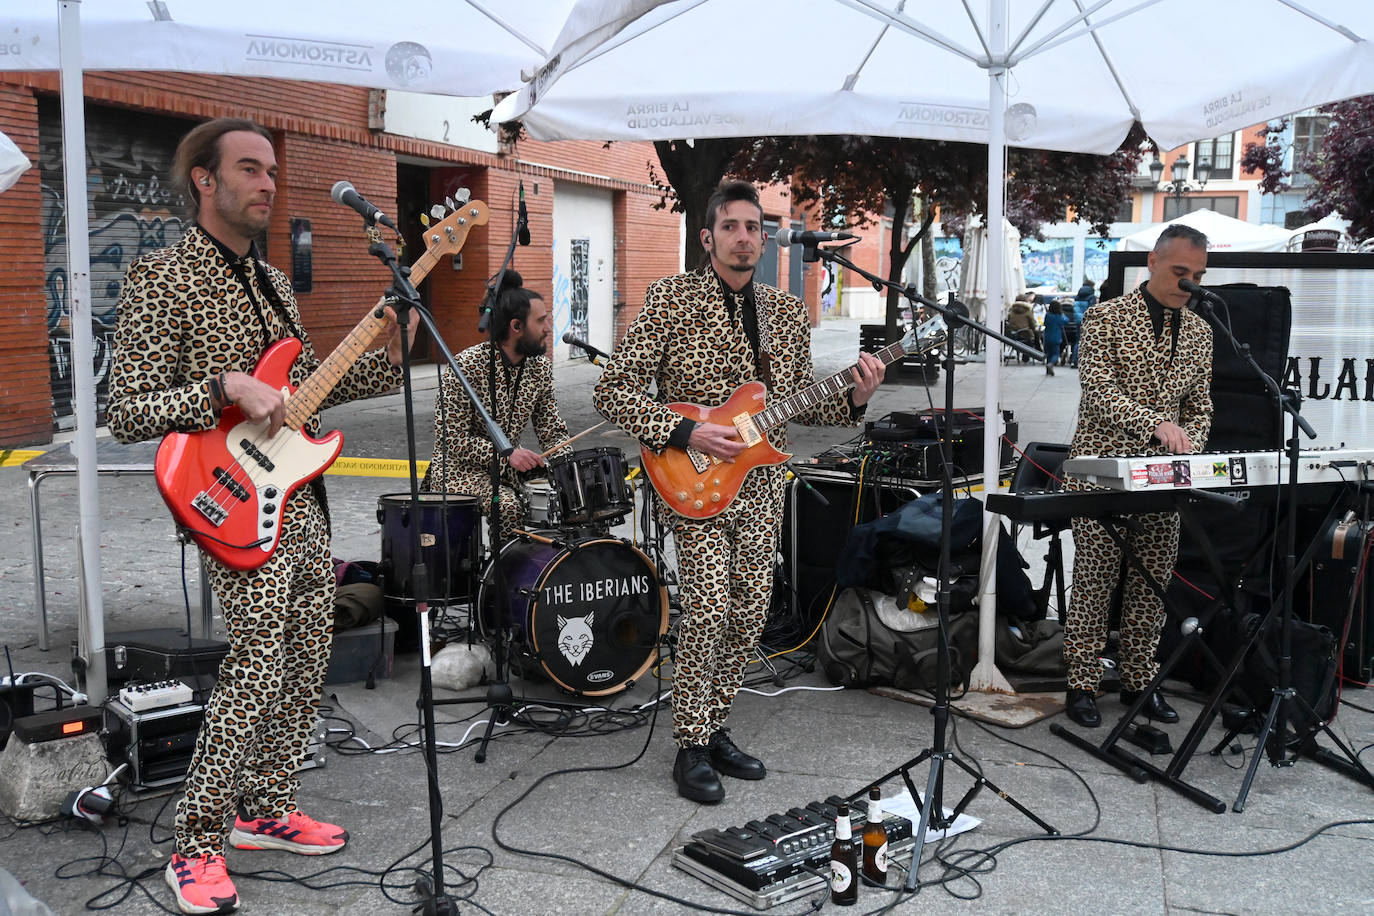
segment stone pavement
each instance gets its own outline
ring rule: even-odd
[[[567,736],[503,725],[484,765],[475,763],[469,743],[487,717],[481,705],[439,708],[439,777],[447,882],[463,899],[461,912],[670,914],[693,907],[748,911],[746,906],[671,866],[671,851],[698,830],[731,826],[833,794],[848,794],[915,755],[933,741],[928,709],[863,692],[830,690],[821,674],[800,672],[780,691],[766,676],[739,700],[731,723],[738,742],[767,761],[770,777],[756,784],[728,780],[726,802],[707,808],[679,799],[673,790],[667,716],[626,715],[660,688],[651,678],[604,701],[622,715],[578,720]],[[1015,731],[955,719],[951,747],[1006,792],[1073,839],[1048,840],[993,791],[983,791],[967,808],[983,824],[940,853],[950,869],[961,862],[956,851],[1002,846],[993,859],[963,858],[978,873],[959,877],[928,858],[919,876],[930,885],[898,908],[998,913],[1374,913],[1374,873],[1362,866],[1374,848],[1374,824],[1348,822],[1302,842],[1323,824],[1374,818],[1371,790],[1306,759],[1287,769],[1262,764],[1245,813],[1212,814],[1157,783],[1140,784],[1050,733],[1055,717]],[[302,804],[310,814],[347,825],[352,842],[328,861],[231,850],[244,914],[363,914],[410,909],[415,868],[429,867],[424,758],[414,750],[419,657],[402,654],[391,679],[327,686],[330,735],[324,766],[305,773]],[[128,914],[158,913],[172,901],[158,873],[171,849],[169,796],[121,800],[128,824],[109,823],[98,831],[61,823],[20,830],[0,820],[0,863],[57,913],[80,913],[88,898]],[[100,478],[106,631],[184,626],[197,588],[194,553],[181,551],[149,477],[120,476]],[[75,480],[55,477],[43,485],[51,651],[36,649],[27,475],[20,467],[0,467],[0,497],[11,532],[0,565],[0,640],[9,646],[15,669],[70,677],[67,648],[76,637],[78,601],[74,551]],[[1014,410],[1022,441],[1068,441],[1077,401],[1077,374],[1009,363],[1002,375],[1003,407]],[[378,495],[406,489],[400,479],[330,476],[337,557],[379,560]],[[395,459],[405,456],[402,399],[394,395],[329,410],[324,425],[345,430],[345,456]],[[589,396],[598,371],[584,362],[556,367],[559,402],[574,432],[596,423]],[[1197,755],[1185,775],[1223,800],[1235,797],[1253,737],[1238,755]],[[835,372],[852,361],[858,338],[857,322],[827,319],[813,335],[818,372]],[[884,385],[869,416],[942,403],[940,386]],[[1346,706],[1334,728],[1358,749],[1374,741],[1374,716]],[[958,366],[956,407],[981,406],[984,365],[974,362]],[[794,428],[798,456],[810,456],[850,437],[850,431]],[[416,382],[421,458],[430,455],[433,373]],[[506,848],[565,855],[689,903],[651,896],[567,861]],[[1183,725],[1165,728],[1177,744],[1198,709],[1180,684]],[[622,434],[602,431],[578,443],[634,449]],[[515,679],[517,695],[556,697],[547,683]],[[959,799],[971,782],[954,768],[947,775],[946,799]],[[142,890],[120,887],[116,874],[147,870]],[[1043,563],[1044,542],[1020,544],[1032,565]],[[893,897],[868,891],[861,911],[872,911]],[[807,913],[808,901],[793,901],[769,912]],[[399,863],[383,893],[374,874]],[[1115,699],[1103,698],[1104,715],[1120,715]],[[653,725],[615,732],[614,723]],[[928,764],[912,771],[923,786]],[[1367,706],[1359,690],[1346,697]],[[280,884],[283,872],[303,880]]]

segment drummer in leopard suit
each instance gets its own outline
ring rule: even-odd
[[[1127,295],[1089,308],[1083,323],[1080,356],[1081,396],[1078,425],[1071,444],[1071,456],[1110,455],[1189,454],[1203,450],[1211,425],[1212,331],[1205,321],[1185,307],[1191,295],[1177,286],[1180,278],[1200,283],[1207,263],[1207,238],[1201,233],[1180,224],[1165,228],[1148,257],[1149,280]],[[1109,606],[1120,575],[1123,554],[1099,521],[1076,517],[1072,521],[1075,552],[1072,595],[1066,617],[1064,651],[1068,674],[1066,711],[1071,720],[1087,728],[1102,723],[1095,698],[1102,673],[1101,655],[1106,648]],[[1119,648],[1122,703],[1131,706],[1159,672],[1156,654],[1165,613],[1162,600],[1132,566],[1127,573],[1122,603]],[[1179,547],[1179,519],[1176,512],[1135,515],[1126,546],[1161,587],[1167,588]],[[1157,691],[1146,699],[1142,712],[1156,721],[1177,722],[1178,715]],[[1089,489],[1087,483],[1069,476],[1065,489]]]
[[[538,293],[524,288],[521,275],[509,269],[503,275],[491,309],[491,340],[469,347],[457,356],[458,364],[493,419],[514,443],[532,423],[543,452],[570,438],[554,397],[552,364],[547,354],[553,336],[550,310]],[[490,469],[494,449],[484,422],[451,369],[445,367],[435,409],[433,457],[421,489],[477,496],[483,514],[490,516],[492,501]],[[519,476],[546,464],[540,453],[517,447],[502,463],[498,499],[500,535],[503,542],[525,523],[528,506],[521,491]],[[571,453],[570,446],[553,453],[557,458]]]
[[[814,382],[808,313],[802,301],[753,279],[766,240],[757,189],[745,182],[726,182],[709,198],[701,241],[710,258],[703,269],[655,282],[595,389],[594,404],[602,414],[652,450],[689,447],[723,460],[732,460],[746,449],[734,427],[689,420],[664,405],[675,400],[719,406],[741,385],[758,379],[767,386],[769,403],[795,393]],[[718,802],[725,796],[719,773],[745,779],[762,779],[765,765],[733,744],[724,725],[763,627],[771,597],[782,508],[784,473],[778,466],[761,466],[748,473],[736,498],[715,517],[695,521],[675,514],[657,499],[656,512],[674,534],[682,609],[675,653],[672,697],[674,738],[679,748],[673,771],[679,795],[700,802]],[[861,354],[854,389],[824,398],[795,419],[807,425],[856,426],[885,372],[882,362],[870,354]],[[775,448],[786,449],[785,428],[768,432]]]

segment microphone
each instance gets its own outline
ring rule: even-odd
[[[518,243],[522,246],[530,246],[531,238],[528,226],[528,216],[523,179],[519,184],[519,197],[517,223],[518,231]]]
[[[561,338],[564,343],[579,347],[588,353],[588,359],[595,365],[602,365],[609,360],[610,356],[579,337],[575,336],[572,331],[568,331]]]
[[[846,231],[795,231],[788,228],[781,228],[774,234],[778,247],[785,247],[799,244],[807,246],[813,246],[821,242],[828,242],[855,239],[860,237]]]
[[[394,222],[380,210],[360,195],[351,183],[345,180],[339,180],[331,189],[330,196],[335,202],[351,208],[361,215],[370,222],[379,223],[400,234],[399,230]]]
[[[1185,278],[1180,278],[1177,287],[1198,297],[1199,302],[1206,302],[1210,304],[1218,304],[1224,307],[1228,304],[1217,294]]]

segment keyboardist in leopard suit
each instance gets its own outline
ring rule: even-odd
[[[801,301],[753,279],[765,241],[760,200],[752,184],[727,181],[710,197],[701,241],[710,258],[704,269],[659,280],[648,288],[644,308],[633,321],[595,390],[594,402],[599,411],[651,449],[687,446],[728,461],[745,449],[734,427],[688,420],[663,405],[675,401],[719,406],[742,384],[759,379],[767,385],[769,404],[799,391],[814,382],[807,310]],[[723,726],[763,627],[770,600],[782,510],[783,472],[778,466],[752,469],[732,504],[712,519],[693,520],[674,514],[658,500],[659,517],[672,529],[677,554],[682,605],[673,678],[673,723],[678,752],[673,771],[679,795],[701,802],[717,802],[725,796],[719,773],[745,779],[763,779],[765,765],[736,747]],[[856,426],[885,372],[881,360],[861,353],[852,391],[826,397],[794,417],[806,425]],[[786,450],[786,428],[776,428],[768,433],[774,447]],[[651,383],[657,383],[657,398],[648,394]]]
[[[1212,331],[1205,321],[1186,308],[1190,294],[1178,288],[1180,278],[1199,283],[1207,265],[1207,237],[1187,226],[1167,226],[1148,257],[1149,280],[1127,295],[1090,308],[1084,316],[1080,353],[1081,401],[1070,455],[1188,454],[1203,450],[1211,423]],[[1072,594],[1065,622],[1065,657],[1068,669],[1067,713],[1072,720],[1086,727],[1101,725],[1095,699],[1102,673],[1101,655],[1106,646],[1109,608],[1122,566],[1122,554],[1100,523],[1087,518],[1072,519],[1075,555]],[[1134,703],[1158,671],[1156,655],[1164,614],[1163,603],[1135,569],[1128,569],[1123,596],[1119,648],[1122,703]],[[1178,550],[1179,524],[1177,512],[1134,516],[1137,529],[1127,535],[1128,547],[1160,585],[1167,588]],[[1179,717],[1156,690],[1141,711],[1154,720],[1173,723]],[[1087,489],[1088,485],[1070,476],[1065,489]]]
[[[180,242],[132,261],[121,289],[109,391],[108,424],[117,440],[129,442],[215,427],[225,406],[236,405],[248,421],[266,423],[275,436],[285,422],[284,392],[250,374],[267,346],[287,336],[301,339],[304,348],[289,370],[290,383],[298,388],[320,364],[304,331],[289,278],[263,261],[254,241],[269,225],[278,171],[271,134],[248,120],[222,118],[194,127],[178,145],[173,170],[195,220]],[[317,723],[320,693],[330,657],[334,582],[322,488],[301,486],[285,504],[278,546],[261,568],[243,571],[230,569],[207,555],[210,581],[221,607],[229,648],[209,700],[176,814],[175,847],[165,876],[183,913],[229,913],[239,900],[225,867],[224,845],[315,855],[340,851],[349,837],[342,828],[313,820],[297,810],[298,773]],[[394,388],[400,384],[400,335],[394,331],[386,347],[363,353],[326,398],[325,407]],[[318,434],[318,416],[310,418],[305,431]]]

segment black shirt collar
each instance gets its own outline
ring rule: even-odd
[[[1179,313],[1181,309],[1167,308],[1148,292],[1146,286],[1143,282],[1139,289],[1150,313],[1153,332],[1153,339],[1157,341],[1161,339],[1163,334],[1164,319],[1167,313],[1169,321],[1171,341],[1170,358],[1176,355],[1181,325]]]
[[[201,225],[196,224],[198,229],[211,241],[224,259],[231,267],[240,265],[250,260],[256,261],[261,260],[255,241],[251,241],[247,254],[241,256],[235,252],[226,244],[206,230]]]

